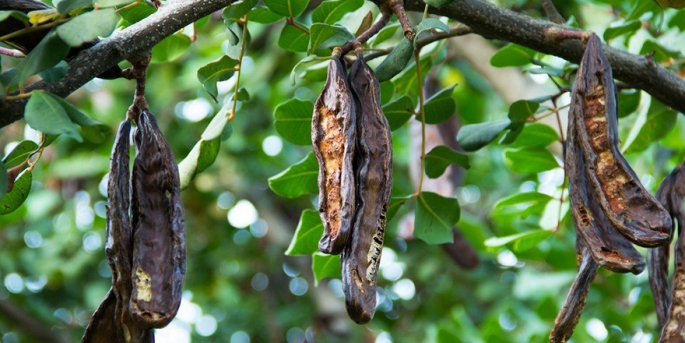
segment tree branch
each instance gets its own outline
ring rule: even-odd
[[[66,343],[67,341],[57,333],[45,327],[45,324],[25,312],[18,306],[9,300],[7,299],[0,299],[0,312],[2,317],[10,321],[16,325],[17,329],[21,330],[25,334],[41,342],[50,343]]]
[[[429,12],[436,15],[445,16],[463,23],[471,28],[473,32],[489,39],[501,39],[525,46],[544,53],[554,55],[575,63],[579,63],[583,53],[583,49],[579,40],[559,40],[556,35],[559,31],[578,30],[573,28],[529,17],[497,6],[481,0],[455,0],[451,3],[439,9],[429,6]],[[648,57],[631,54],[621,50],[604,45],[605,53],[612,66],[614,77],[630,85],[645,91],[663,103],[685,114],[685,81],[674,73],[660,66]],[[405,10],[422,12],[426,4],[421,0],[405,0]],[[378,4],[382,0],[371,0]]]
[[[83,51],[69,62],[69,69],[65,77],[55,83],[37,82],[26,87],[26,91],[37,89],[44,89],[54,94],[65,97],[98,75],[119,62],[137,55],[144,54],[162,40],[188,25],[204,17],[233,3],[236,0],[179,0],[169,2],[155,13],[143,20],[115,34],[111,37],[100,42],[92,48]],[[27,99],[19,99],[10,101],[0,100],[0,128],[22,118]]]

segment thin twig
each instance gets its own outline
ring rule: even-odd
[[[367,42],[370,38],[376,35],[382,28],[386,26],[389,21],[391,17],[391,13],[383,13],[379,21],[374,24],[367,30],[354,40],[349,41],[341,47],[341,56],[345,55],[354,48],[355,43],[363,44]]]
[[[419,39],[416,43],[417,50],[427,45],[440,40],[453,37],[465,35],[471,33],[471,29],[469,27],[462,25],[459,26],[451,29],[450,28],[450,32],[443,32],[441,31],[430,36],[425,38]],[[379,49],[370,53],[365,56],[365,60],[369,61],[379,57],[384,56],[388,54],[392,51],[392,48],[388,48],[386,49]]]
[[[563,17],[558,11],[551,0],[542,0],[541,2],[544,10],[552,22],[563,25],[566,22]]]

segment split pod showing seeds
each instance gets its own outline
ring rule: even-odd
[[[353,158],[355,153],[356,137],[355,110],[351,93],[346,78],[346,72],[343,62],[335,53],[329,64],[327,81],[321,93],[314,106],[311,131],[313,148],[319,167],[318,181],[319,193],[319,211],[324,227],[324,233],[319,243],[319,249],[323,252],[329,254],[339,254],[348,243],[355,209],[355,181],[353,165]]]
[[[350,242],[343,251],[341,257],[343,288],[347,311],[351,319],[360,324],[366,323],[372,319],[376,306],[376,278],[382,250],[386,220],[386,214],[390,199],[392,180],[392,145],[390,127],[380,105],[380,86],[374,73],[364,60],[362,54],[358,51],[357,58],[351,69],[347,80],[352,90],[357,116],[357,150],[355,160],[357,191],[357,204]]]
[[[670,237],[672,219],[663,207],[642,185],[618,149],[617,109],[616,90],[609,62],[603,52],[600,40],[593,32],[589,37],[578,72],[571,103],[571,110],[579,116],[577,132],[579,144],[584,155],[589,183],[598,197],[600,206],[609,220],[623,235],[636,244],[646,247],[652,247],[664,244]]]
[[[137,150],[132,172],[132,206],[131,210],[133,233],[132,293],[130,303],[131,316],[140,327],[164,327],[175,317],[181,301],[181,294],[185,271],[185,259],[186,255],[183,208],[180,197],[180,184],[177,164],[168,143],[159,129],[155,117],[145,108],[139,115],[134,140]]]

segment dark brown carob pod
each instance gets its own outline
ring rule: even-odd
[[[681,236],[677,239],[675,255],[675,272],[671,288],[670,307],[667,319],[662,329],[659,343],[678,343],[685,342],[685,239]]]
[[[578,322],[585,305],[590,285],[595,276],[599,266],[594,260],[588,248],[586,247],[582,238],[578,237],[576,243],[579,265],[579,270],[577,275],[565,300],[561,310],[557,316],[549,338],[550,343],[564,343],[570,338]]]
[[[131,210],[133,233],[132,290],[130,304],[131,315],[136,323],[142,327],[164,327],[174,318],[180,305],[183,280],[185,273],[185,261],[186,253],[183,209],[180,196],[180,184],[178,170],[172,151],[158,126],[155,118],[147,109],[143,109],[137,120],[137,129],[134,140],[137,152],[134,162],[132,176],[132,203]]]
[[[615,272],[630,272],[638,274],[644,269],[645,261],[641,254],[636,250],[628,240],[617,232],[608,220],[597,203],[597,196],[594,190],[589,184],[584,157],[577,140],[578,122],[583,119],[576,105],[569,113],[569,119],[566,146],[565,166],[569,181],[569,188],[572,216],[575,223],[577,234],[577,240],[581,239],[597,263],[605,268]]]
[[[648,249],[648,268],[650,288],[652,290],[659,327],[661,328],[665,325],[668,315],[670,299],[668,272],[668,264],[670,256],[670,241],[666,244],[653,248]],[[657,190],[656,197],[663,206],[673,214],[673,209],[671,205],[671,197],[674,181],[680,171],[680,167],[676,167],[662,182]]]
[[[351,94],[346,78],[346,70],[339,54],[339,49],[336,49],[328,66],[328,74],[326,83],[314,106],[311,131],[313,150],[319,166],[318,182],[319,192],[319,211],[324,227],[324,232],[319,244],[320,251],[329,254],[339,254],[348,243],[355,209],[355,181],[353,163],[356,141],[355,111]]]
[[[370,321],[375,313],[376,303],[376,278],[382,250],[386,220],[385,216],[390,199],[392,180],[392,147],[390,127],[381,108],[380,97],[380,86],[374,73],[364,60],[361,50],[357,49],[357,58],[350,71],[348,81],[351,87],[357,115],[357,149],[355,165],[357,184],[357,202],[352,235],[349,243],[342,252],[341,258],[343,286],[347,311],[351,319],[360,324]]]
[[[620,152],[618,146],[618,135],[616,90],[609,62],[603,52],[600,38],[591,33],[578,71],[571,102],[571,111],[580,116],[577,130],[579,143],[584,154],[589,183],[595,190],[600,205],[609,220],[623,235],[636,244],[646,247],[653,247],[663,244],[669,239],[672,221],[670,215],[643,186]]]

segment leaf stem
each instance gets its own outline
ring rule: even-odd
[[[423,182],[425,175],[424,171],[426,143],[425,116],[424,109],[424,105],[423,82],[421,75],[420,58],[420,47],[414,51],[414,55],[416,67],[415,67],[417,75],[417,85],[419,97],[419,107],[417,115],[419,115],[421,120],[421,151],[420,160],[419,179],[416,193],[412,196],[419,197],[422,191]]]
[[[247,26],[249,19],[249,13],[247,13],[242,20],[244,20],[243,35],[241,42],[241,46],[239,54],[236,79],[234,91],[230,112],[226,120],[227,122],[232,121],[235,115],[239,90],[240,80],[242,73],[242,64],[245,51],[246,47],[247,35],[248,31]]]
[[[310,34],[309,30],[308,30],[295,22],[293,18],[286,18],[286,22],[287,24],[292,26],[297,29],[308,35],[310,35]],[[247,21],[247,14],[245,18]]]
[[[346,43],[341,47],[341,56],[343,56],[353,49],[356,44],[363,44],[367,42],[370,38],[374,36],[384,27],[385,27],[391,18],[392,15],[389,13],[383,13],[379,21],[375,23],[367,30],[358,37],[357,38]]]
[[[70,20],[61,18],[60,19],[53,21],[43,25],[30,26],[14,32],[5,35],[0,37],[0,42],[5,42],[10,39],[20,36],[24,34],[57,26]]]

